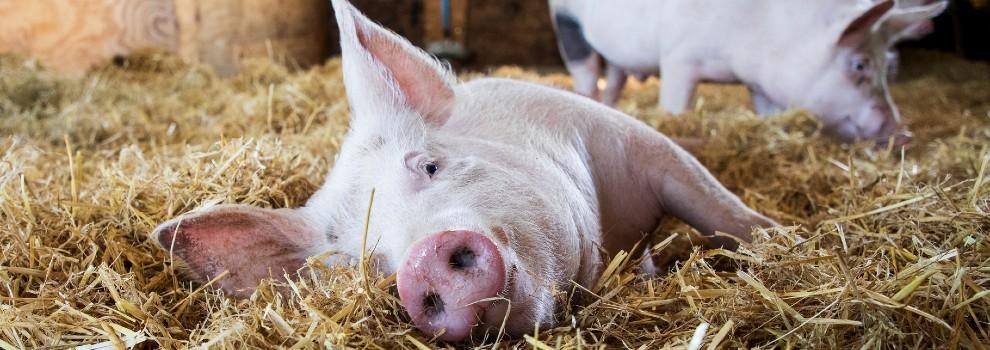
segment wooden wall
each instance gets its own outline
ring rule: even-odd
[[[441,0],[428,0],[422,3],[422,11],[423,41],[427,43],[444,39],[444,31],[440,14],[441,10]],[[449,0],[450,24],[450,38],[451,40],[463,43],[467,41],[467,35],[468,31],[466,27],[468,17],[470,0]]]
[[[467,26],[468,48],[475,53],[473,64],[481,66],[506,65],[504,64],[537,66],[562,65],[558,50],[550,16],[548,2],[544,0],[502,0],[498,1],[470,1]]]
[[[182,57],[211,65],[222,75],[232,74],[243,59],[254,57],[268,57],[294,65],[305,67],[314,64],[322,63],[330,53],[328,35],[331,29],[329,19],[331,15],[328,0],[174,0],[178,21],[179,30],[178,51]]]
[[[157,47],[173,51],[177,46],[177,24],[173,1],[137,0],[0,0],[0,52],[14,52],[36,56],[46,64],[72,71],[80,71],[116,55],[123,54],[142,47]]]
[[[454,40],[460,41],[472,54],[471,59],[458,66],[482,67],[507,64],[537,66],[552,66],[561,65],[550,17],[547,0],[450,0]],[[370,18],[407,38],[414,44],[425,47],[442,37],[441,20],[439,14],[440,0],[350,0]]]
[[[0,52],[15,52],[37,57],[48,65],[70,71],[81,71],[137,49],[149,47],[176,52],[186,59],[211,65],[222,75],[232,74],[244,59],[252,57],[272,57],[302,67],[321,62],[339,50],[337,33],[328,0],[0,0]],[[451,0],[454,30],[453,39],[462,42],[473,55],[457,66],[481,67],[508,64],[548,66],[560,64],[546,0]],[[439,0],[351,0],[369,17],[423,47],[441,38]]]
[[[303,66],[321,62],[329,55],[331,43],[328,39],[330,10],[327,0],[0,0],[0,52],[14,52],[36,57],[48,65],[65,70],[78,72],[141,48],[155,48],[178,53],[186,59],[211,65],[222,75],[233,74],[243,59],[254,57],[270,57]]]

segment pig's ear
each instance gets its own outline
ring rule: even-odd
[[[152,234],[153,238],[170,256],[179,258],[199,282],[209,281],[226,271],[227,275],[213,283],[231,295],[245,297],[251,293],[261,279],[272,277],[280,280],[285,273],[293,274],[303,266],[307,257],[320,253],[328,246],[326,240],[310,222],[295,209],[266,209],[237,205],[226,205],[216,207],[197,214],[187,215],[169,221],[158,226]]]
[[[372,22],[345,0],[333,0],[332,3],[340,31],[344,80],[348,97],[356,118],[394,115],[406,111],[419,114],[428,125],[439,126],[445,123],[450,114],[454,98],[452,74],[433,58],[404,39]]]
[[[939,1],[926,5],[894,9],[885,19],[882,26],[889,43],[894,44],[906,37],[914,36],[910,33],[914,30],[916,25],[935,17],[942,13],[948,6],[948,1]]]
[[[886,0],[878,2],[869,7],[862,10],[851,21],[847,23],[837,42],[838,46],[854,48],[862,45],[877,28],[879,21],[894,7],[894,0]]]

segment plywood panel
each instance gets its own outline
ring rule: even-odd
[[[322,62],[329,53],[330,43],[327,39],[331,25],[329,3],[325,0],[0,0],[0,52],[14,52],[36,57],[48,65],[69,71],[80,71],[141,48],[156,48],[176,52],[187,60],[208,64],[223,76],[234,73],[243,59],[253,57],[270,57],[305,66]]]
[[[152,47],[173,50],[177,47],[177,24],[172,0],[0,0],[0,52],[16,52],[37,57],[44,63],[71,71],[80,71],[120,54],[125,54],[136,48]]]

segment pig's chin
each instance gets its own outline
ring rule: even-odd
[[[824,126],[823,130],[825,134],[846,143],[852,143],[859,140],[859,136],[858,129],[852,123],[838,122],[839,123],[828,124]]]
[[[863,132],[860,127],[847,116],[834,123],[826,124],[823,129],[826,135],[833,137],[845,143],[853,143],[866,140],[870,138],[865,137]]]
[[[853,143],[863,141],[874,141],[877,147],[881,148],[885,148],[891,145],[897,147],[905,145],[909,142],[912,136],[911,133],[905,130],[899,130],[892,133],[885,133],[888,135],[872,136],[864,136],[864,132],[855,124],[850,122],[842,122],[826,126],[824,130],[826,134],[839,140],[846,143]]]
[[[507,270],[505,286],[501,292],[495,297],[497,300],[488,305],[478,325],[472,332],[472,337],[476,339],[492,338],[497,336],[503,330],[509,333],[511,323],[516,316],[513,313],[514,300],[519,300],[515,292],[515,287],[516,269],[513,267]]]
[[[503,289],[494,297],[495,301],[487,305],[471,334],[472,341],[494,341],[501,333],[503,338],[515,338],[533,332],[535,325],[540,323],[540,328],[544,329],[552,323],[555,309],[553,292],[544,278],[538,278],[544,274],[528,264],[517,255],[517,250],[509,244],[500,244],[499,249],[505,258],[504,262],[506,267],[504,285]]]
[[[472,338],[479,341],[485,339],[489,341],[496,339],[500,333],[505,337],[519,337],[532,331],[537,323],[543,324],[547,323],[547,310],[541,306],[539,301],[546,298],[539,295],[539,291],[530,291],[524,286],[530,284],[520,280],[523,276],[515,265],[511,265],[507,271],[505,289],[498,296],[499,300],[489,305],[479,323],[472,333]]]

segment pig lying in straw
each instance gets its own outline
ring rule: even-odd
[[[578,93],[597,98],[599,65],[602,58],[607,62],[605,102],[611,105],[617,101],[628,74],[644,76],[662,73],[660,104],[667,112],[679,114],[688,109],[696,86],[700,81],[723,82],[741,82],[749,87],[755,111],[764,115],[777,113],[785,107],[805,108],[817,114],[828,132],[845,141],[874,139],[882,143],[893,137],[898,144],[906,142],[910,135],[901,124],[899,113],[888,92],[886,77],[888,52],[896,41],[923,34],[926,21],[945,9],[946,1],[923,5],[906,4],[895,9],[893,1],[837,0],[811,0],[791,1],[769,0],[730,1],[710,0],[550,0],[559,46]]]
[[[270,209],[228,204],[163,222],[152,234],[162,247],[181,259],[199,280],[209,280],[228,270],[229,274],[215,284],[233,296],[248,296],[262,278],[296,272],[307,257],[330,251],[344,254],[329,263],[352,262],[360,256],[365,212],[372,189],[376,190],[367,242],[376,246],[368,248],[383,273],[396,273],[400,301],[417,327],[427,334],[442,333],[440,340],[459,341],[498,329],[506,318],[506,331],[516,336],[533,329],[534,324],[552,325],[555,305],[553,291],[570,290],[572,280],[589,287],[600,276],[605,253],[627,250],[656,228],[665,213],[680,218],[711,238],[708,246],[733,248],[751,238],[751,228],[773,226],[774,222],[744,205],[683,149],[641,122],[578,95],[530,83],[500,79],[483,79],[461,84],[436,61],[401,38],[368,20],[344,0],[332,1],[340,28],[344,79],[352,113],[351,128],[325,185],[300,209]],[[716,230],[734,236],[715,235]]]

